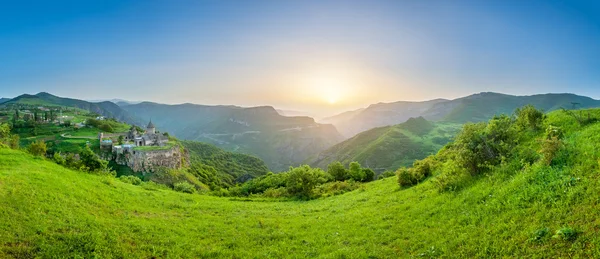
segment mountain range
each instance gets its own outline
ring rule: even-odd
[[[0,102],[2,106],[23,104],[36,105],[56,105],[80,108],[130,124],[143,126],[151,119],[159,130],[168,132],[181,139],[211,143],[226,150],[251,154],[263,159],[271,171],[281,171],[303,162],[324,168],[330,161],[358,161],[365,166],[381,170],[390,169],[430,154],[450,140],[457,126],[466,122],[474,122],[487,120],[498,114],[510,114],[517,108],[529,103],[546,112],[562,108],[579,108],[600,107],[600,101],[587,97],[570,94],[544,94],[528,96],[517,96],[485,92],[451,100],[437,99],[420,102],[399,102],[374,104],[362,109],[350,111],[315,122],[313,118],[305,116],[282,116],[292,113],[266,106],[245,108],[231,105],[218,105],[214,106],[191,104],[169,105],[149,102],[135,103],[119,100],[119,105],[109,101],[93,102],[59,97],[44,92],[34,95],[25,94],[12,99],[2,98]],[[433,125],[431,130],[421,135],[412,133],[404,123],[415,117],[411,124],[427,122]]]
[[[198,141],[211,143],[227,150],[253,154],[264,160],[272,171],[286,170],[289,166],[298,164],[314,154],[318,153],[344,139],[332,125],[316,123],[312,118],[303,116],[291,117],[282,116],[273,107],[267,106],[246,108],[235,106],[212,106],[189,104],[169,105],[145,102],[138,104],[123,106],[122,108],[137,118],[151,119],[158,129],[166,131],[182,139]]]
[[[438,99],[420,102],[407,102],[403,101],[390,103],[377,103],[363,109],[347,112],[321,120],[320,122],[333,124],[347,138],[351,137],[360,132],[377,127],[393,125],[407,121],[411,117],[422,117],[431,121],[442,121],[460,123],[488,120],[495,115],[502,114],[510,114],[517,108],[529,104],[545,111],[550,111],[562,108],[587,108],[600,106],[600,101],[588,97],[571,94],[543,94],[527,96],[518,96],[487,92],[481,93],[451,100]]]

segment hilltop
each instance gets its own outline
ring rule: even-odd
[[[431,158],[431,174],[415,185],[398,186],[396,176],[365,184],[357,190],[340,195],[307,201],[254,198],[237,199],[180,193],[149,183],[134,186],[109,177],[73,171],[18,151],[0,148],[0,232],[0,257],[51,257],[61,255],[80,257],[261,257],[270,258],[293,257],[372,257],[377,258],[420,257],[598,257],[599,238],[597,224],[593,219],[598,217],[596,198],[600,188],[597,178],[600,143],[600,109],[579,112],[557,111],[531,124],[500,117],[487,123],[468,126],[459,133],[461,137]],[[494,146],[506,154],[503,160],[491,159],[474,174],[463,174],[462,160],[468,158],[462,149],[470,140],[471,132],[479,132],[489,146],[504,141],[512,145]],[[554,151],[542,148],[545,142],[553,139],[559,140],[560,146]],[[496,130],[509,129],[518,130],[517,135],[494,135]],[[410,172],[424,170],[425,159]],[[453,183],[454,188],[439,188],[449,181]]]

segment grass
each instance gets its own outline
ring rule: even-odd
[[[521,169],[507,164],[497,168],[491,173],[475,177],[460,191],[439,193],[431,180],[410,188],[400,189],[393,177],[369,183],[354,191],[340,195],[309,201],[294,201],[273,199],[225,198],[175,192],[150,183],[135,186],[116,179],[72,171],[18,151],[0,148],[0,257],[50,257],[201,258],[400,258],[423,257],[463,258],[517,257],[538,258],[600,258],[600,213],[598,209],[600,142],[600,122],[581,127],[575,126],[565,134],[565,145],[569,147],[568,166],[535,164]],[[557,112],[547,120],[555,125],[571,125],[571,119]]]

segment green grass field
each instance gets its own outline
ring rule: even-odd
[[[600,122],[579,127],[574,119],[559,112],[553,112],[545,122],[560,127],[565,131],[564,142],[570,160],[549,166],[538,163],[522,168],[513,168],[511,163],[496,167],[487,173],[471,178],[460,191],[439,192],[433,183],[437,175],[413,187],[399,189],[395,176],[365,184],[361,188],[341,195],[307,201],[258,198],[225,198],[196,194],[184,194],[147,182],[139,186],[123,183],[117,178],[72,171],[19,151],[0,148],[0,258],[46,258],[63,257],[86,258],[304,258],[408,258],[412,257],[471,258],[512,257],[543,258],[600,258],[600,213],[599,207]],[[600,116],[600,110],[594,110],[592,116]],[[536,147],[536,140],[524,143]]]

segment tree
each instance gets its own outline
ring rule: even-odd
[[[364,171],[362,170],[361,166],[358,162],[354,161],[355,162],[350,163],[349,170],[350,177],[356,181],[362,182],[365,181],[366,177],[366,175]]]
[[[341,162],[337,161],[335,162],[330,164],[329,163],[327,172],[337,181],[343,181],[349,179],[349,174],[347,169],[343,166]]]
[[[290,168],[286,184],[287,189],[290,194],[302,198],[309,198],[312,196],[314,188],[319,184],[326,182],[325,172],[318,168],[311,168],[307,165],[302,166],[294,168]]]
[[[42,156],[46,154],[47,148],[45,141],[39,140],[34,142],[28,147],[28,151],[32,154],[36,156]]]
[[[118,138],[118,143],[119,145],[123,145],[124,141],[124,138],[121,134]]]
[[[107,169],[108,167],[108,162],[100,159],[100,157],[95,154],[89,147],[90,146],[86,146],[83,150],[80,155],[81,163],[85,166],[87,170],[92,171],[102,171]]]
[[[368,168],[364,168],[361,170],[363,170],[365,177],[364,182],[369,182],[375,179],[375,173],[372,169]]]

